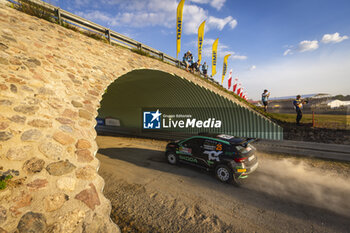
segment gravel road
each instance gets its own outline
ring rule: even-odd
[[[101,163],[99,173],[105,180],[106,184],[104,190],[105,195],[112,201],[112,218],[120,227],[123,232],[300,232],[349,232],[350,226],[350,164],[312,159],[306,159],[282,155],[258,153],[259,165],[257,171],[248,178],[243,186],[239,188],[218,182],[210,173],[186,165],[174,166],[167,164],[164,155],[164,150],[166,142],[153,140],[119,137],[97,136],[97,142],[100,148],[97,155]]]

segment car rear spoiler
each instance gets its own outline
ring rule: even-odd
[[[246,147],[248,144],[258,140],[257,138],[248,138],[246,139],[240,143],[243,147]]]

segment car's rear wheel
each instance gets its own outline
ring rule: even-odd
[[[168,163],[174,165],[178,163],[178,159],[177,155],[173,152],[168,152],[167,151],[166,156]]]
[[[224,165],[218,165],[215,170],[215,172],[216,178],[222,182],[227,183],[231,183],[233,178],[233,174],[231,169],[228,166]]]

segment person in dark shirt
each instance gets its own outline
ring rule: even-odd
[[[270,92],[269,94],[268,90],[265,89],[263,93],[262,94],[262,102],[264,106],[264,110],[266,113],[268,104],[268,99],[270,95]]]
[[[202,71],[205,77],[207,78],[208,65],[207,65],[205,61],[204,64],[202,66]]]
[[[297,114],[296,119],[296,123],[297,125],[301,125],[300,122],[302,118],[302,112],[303,104],[307,104],[309,102],[300,98],[302,97],[299,95],[297,95],[295,101],[294,99],[293,104],[295,108]]]

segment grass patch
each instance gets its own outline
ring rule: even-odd
[[[62,21],[61,26],[65,27],[67,29],[72,30],[76,32],[79,32],[79,28],[69,23]]]
[[[18,2],[18,4],[14,4],[13,7],[18,10],[30,15],[52,22],[56,22],[55,18],[53,18],[53,16],[54,12],[48,9],[33,2],[25,0],[17,0]]]
[[[315,126],[319,128],[341,129],[349,129],[350,127],[350,115],[340,115],[320,114],[315,114]],[[296,114],[290,114],[284,113],[286,114],[278,113],[269,113],[272,117],[280,121],[290,123],[295,123],[296,119]],[[305,124],[312,124],[312,114],[303,114],[303,117],[301,122]]]
[[[0,190],[4,190],[7,186],[8,181],[14,177],[11,175],[6,175],[8,176],[4,176],[0,177]]]
[[[132,48],[131,51],[140,55],[153,58],[150,54],[150,53],[147,52],[139,49],[137,48]]]
[[[97,33],[87,30],[83,31],[82,30],[82,34],[83,34],[94,39],[102,41],[106,43],[108,42],[106,37],[98,33]]]

